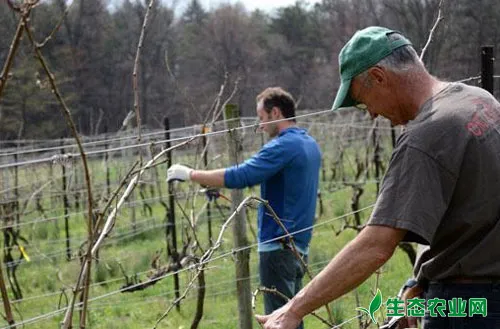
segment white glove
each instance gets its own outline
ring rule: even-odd
[[[173,164],[167,171],[167,177],[166,181],[168,182],[176,180],[183,181],[190,180],[190,174],[194,170],[186,166],[178,164]]]

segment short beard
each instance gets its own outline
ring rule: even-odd
[[[276,124],[270,124],[268,127],[268,134],[269,138],[273,138],[277,136],[279,134],[279,130]]]

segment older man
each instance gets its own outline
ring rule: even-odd
[[[256,113],[260,121],[260,128],[272,138],[259,152],[242,164],[223,169],[211,170],[193,170],[185,166],[177,164],[168,169],[168,180],[190,180],[213,187],[243,188],[261,183],[261,197],[267,200],[286,228],[288,232],[293,233],[294,242],[302,258],[306,262],[312,233],[312,226],[315,214],[321,157],[318,143],[303,129],[297,127],[295,117],[296,102],[289,93],[280,88],[266,88],[257,98]],[[260,281],[263,286],[276,289],[290,298],[301,289],[304,272],[301,261],[296,257],[291,249],[290,239],[261,204],[258,213],[258,240]],[[284,300],[278,296],[267,294],[263,297],[267,315],[285,304]],[[303,327],[299,320],[295,327]]]
[[[407,125],[396,146],[377,201],[367,227],[339,253],[332,260],[327,267],[286,305],[269,316],[257,316],[266,329],[292,329],[310,312],[352,290],[364,281],[389,259],[400,241],[412,241],[430,245],[417,262],[414,273],[427,298],[453,299],[487,298],[488,316],[460,317],[432,317],[427,313],[423,321],[424,328],[440,329],[461,328],[500,328],[500,213],[500,105],[487,91],[467,85],[440,81],[428,73],[408,40],[399,33],[382,27],[369,27],[356,33],[344,47],[339,56],[341,84],[332,109],[353,106],[367,110],[373,118],[381,115],[387,118],[395,125]]]

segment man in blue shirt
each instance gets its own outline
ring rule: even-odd
[[[293,97],[283,89],[275,87],[266,89],[256,97],[257,105],[256,111],[260,122],[259,128],[268,134],[271,139],[260,151],[242,164],[223,169],[209,170],[194,170],[183,165],[175,164],[169,168],[167,180],[191,180],[206,186],[234,188],[243,188],[260,184],[262,198],[267,200],[286,228],[292,235],[298,251],[306,262],[315,214],[321,156],[318,144],[305,130],[296,126],[295,113],[296,106]],[[294,255],[284,231],[266,211],[262,204],[258,211],[258,234],[259,268],[261,284],[266,287],[272,287],[291,298],[301,289],[304,270],[300,261]],[[264,300],[267,315],[286,303],[281,297],[265,293]]]

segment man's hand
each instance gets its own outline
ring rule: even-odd
[[[193,169],[190,168],[186,166],[178,164],[173,164],[167,171],[167,182],[174,181],[174,180],[183,181],[190,180],[190,176]]]
[[[410,299],[417,297],[421,297],[423,293],[423,288],[417,284],[414,287],[408,288],[403,292],[402,299],[404,302],[406,306],[407,304],[407,300]],[[418,318],[412,317],[405,317],[400,320],[398,324],[398,329],[414,328],[418,328]]]
[[[256,320],[262,325],[264,329],[296,329],[299,325],[302,320],[298,315],[292,312],[289,308],[289,304],[287,304],[268,315],[256,315]]]

